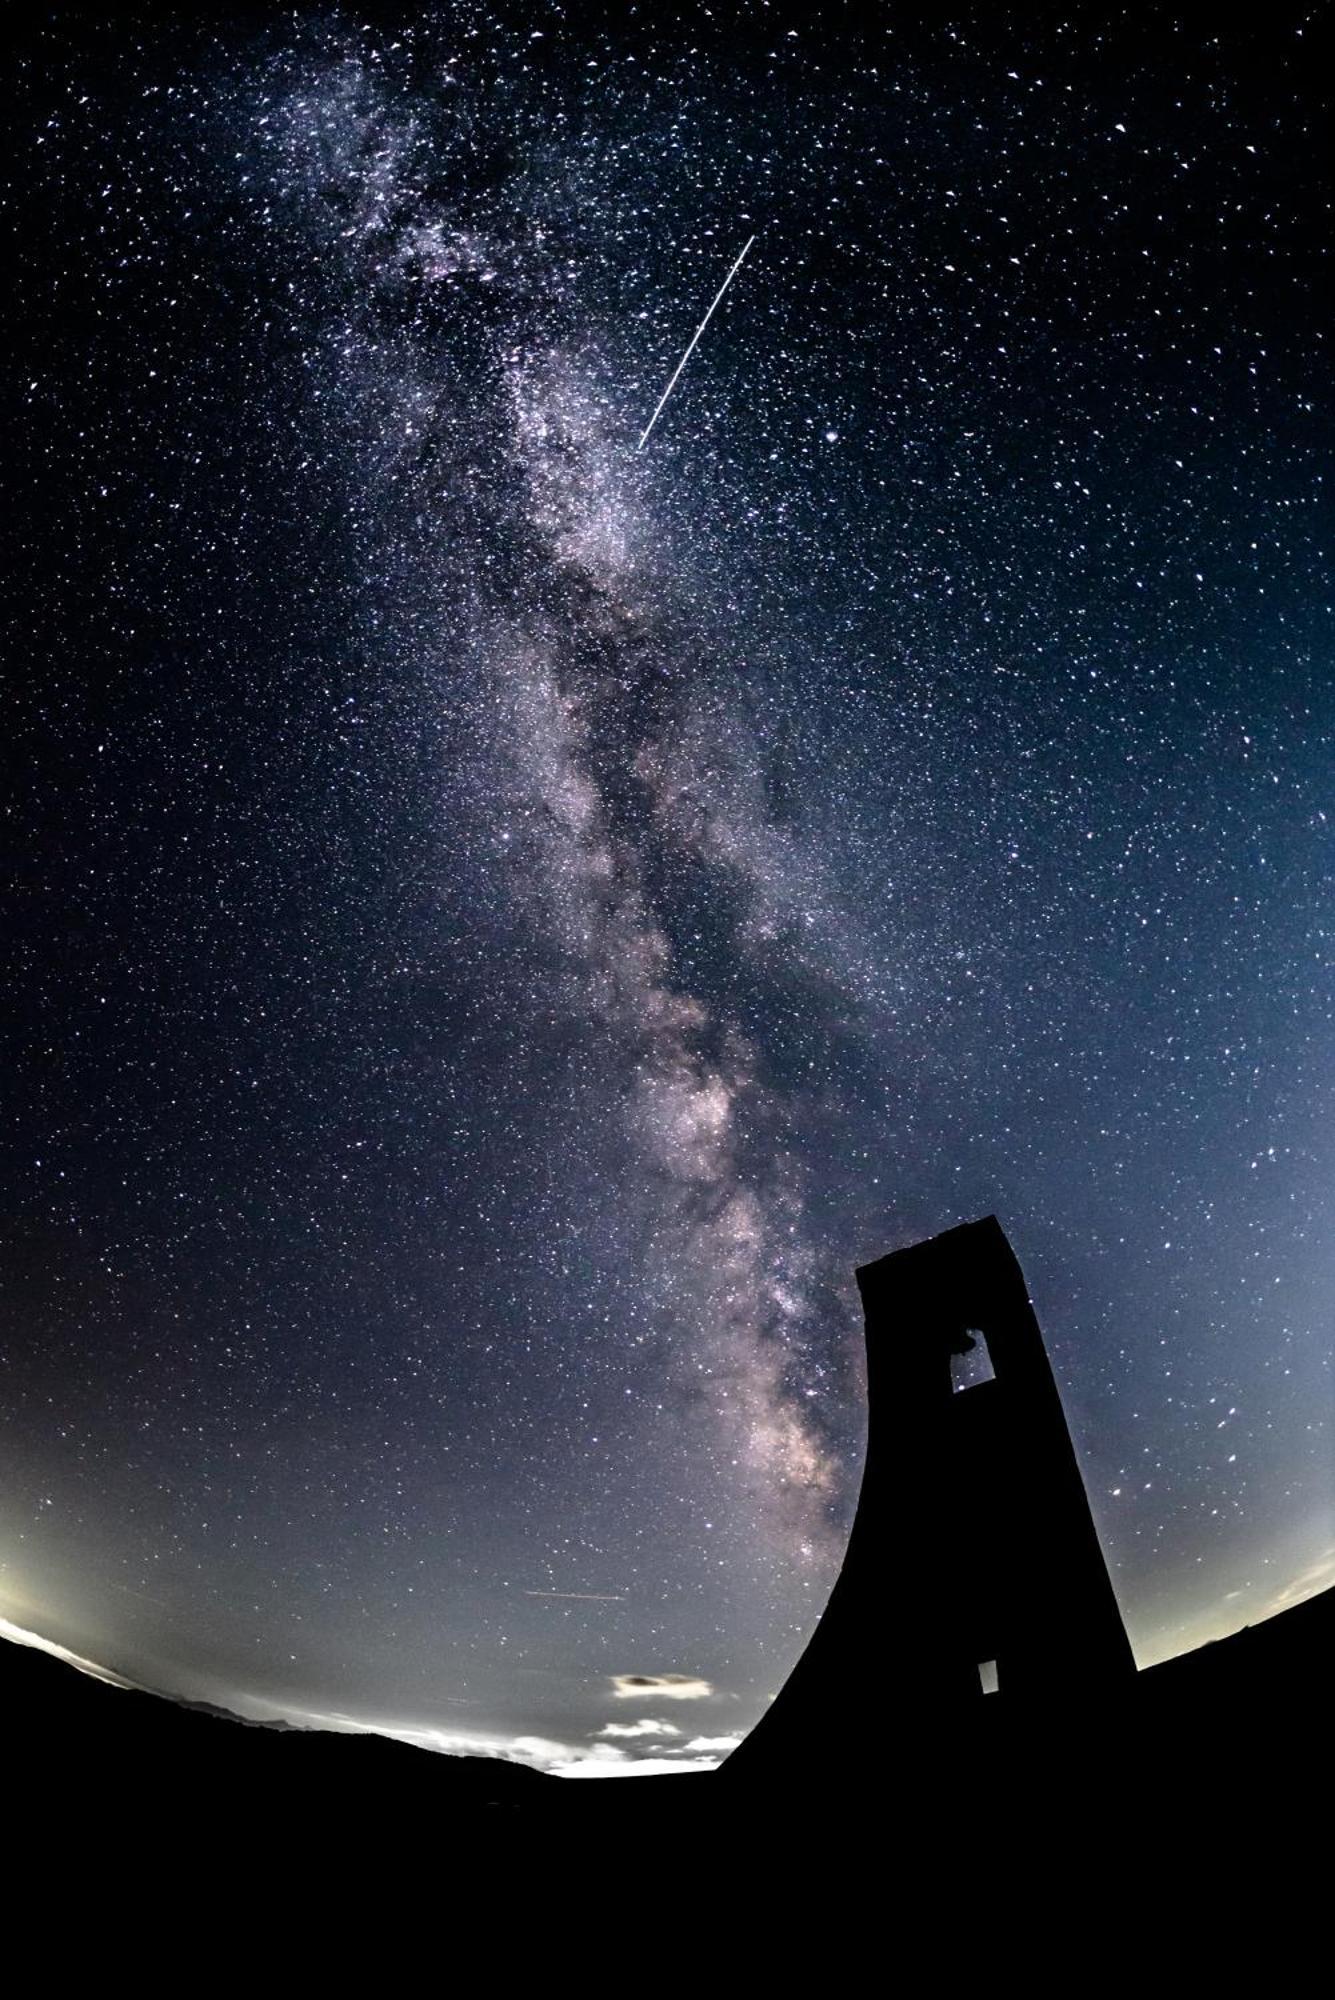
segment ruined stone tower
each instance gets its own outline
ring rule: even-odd
[[[789,1680],[757,1727],[722,1769],[736,1776],[815,1768],[829,1754],[850,1708],[875,1709],[884,1729],[895,1734],[966,1718],[983,1693],[979,1664],[992,1661],[1005,1708],[1088,1706],[1131,1683],[1136,1670],[1087,1500],[1061,1403],[1019,1265],[997,1220],[990,1216],[882,1258],[857,1272],[866,1321],[869,1436],[862,1490],[844,1564],[824,1615]],[[957,1357],[970,1354],[972,1374],[985,1352],[992,1376],[965,1386]]]

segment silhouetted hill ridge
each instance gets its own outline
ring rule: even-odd
[[[341,1731],[240,1717],[215,1704],[104,1683],[37,1649],[10,1642],[0,1647],[0,1698],[11,1778],[18,1774],[33,1805],[91,1792],[135,1799],[142,1809],[168,1810],[184,1801],[207,1801],[211,1815],[270,1810],[312,1815],[356,1804],[407,1824],[418,1811],[448,1818],[452,1809],[527,1808],[613,1820],[639,1808],[676,1813],[689,1801],[723,1803],[718,1789],[682,1774],[660,1785],[653,1778],[566,1782],[505,1759],[442,1754],[369,1732]],[[897,1733],[881,1718],[874,1754],[852,1742],[830,1752],[817,1787],[831,1797],[888,1787],[929,1799],[937,1786],[982,1790],[1012,1781],[1066,1788],[1070,1800],[1119,1778],[1181,1789],[1178,1807],[1205,1811],[1223,1741],[1234,1782],[1261,1782],[1274,1760],[1276,1737],[1310,1725],[1314,1702],[1329,1689],[1335,1658],[1335,1589],[1258,1624],[1140,1673],[1126,1701],[1049,1713],[989,1696],[937,1735],[930,1729]],[[791,1772],[764,1771],[725,1799],[729,1810],[796,1788]]]
[[[18,1766],[36,1799],[72,1780],[80,1787],[132,1783],[141,1798],[156,1792],[165,1799],[182,1790],[223,1799],[232,1794],[264,1800],[298,1788],[309,1797],[352,1785],[420,1788],[442,1804],[508,1804],[556,1782],[527,1766],[497,1758],[446,1755],[363,1730],[338,1731],[240,1716],[216,1704],[103,1681],[37,1648],[8,1641],[0,1647],[0,1703],[11,1775]]]

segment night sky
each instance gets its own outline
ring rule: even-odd
[[[537,6],[221,15],[26,10],[5,62],[5,1017],[0,1356],[0,1617],[136,1680],[262,1714],[345,1718],[566,1769],[712,1761],[755,1720],[801,1650],[839,1565],[864,1449],[857,1262],[997,1212],[1029,1279],[1141,1664],[1223,1633],[1335,1580],[1330,966],[1335,684],[1326,557],[1328,194],[1313,10],[1267,7],[1231,31],[1161,9],[686,8]],[[829,1734],[847,1755],[889,1728],[871,1664]],[[756,239],[641,451],[638,441],[692,334],[747,240]],[[887,1634],[914,1628],[886,1573]]]

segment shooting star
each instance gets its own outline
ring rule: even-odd
[[[620,1594],[589,1593],[534,1590],[525,1590],[522,1594],[535,1598],[558,1599],[576,1601],[605,1602],[619,1602],[626,1601],[625,1596]]]
[[[756,239],[754,235],[747,241],[723,282],[683,355],[639,440],[637,450],[643,450],[648,438],[690,357],[715,311],[720,303]]]

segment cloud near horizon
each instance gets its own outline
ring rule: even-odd
[[[1335,1544],[1320,1554],[1300,1572],[1271,1596],[1259,1613],[1263,1619],[1292,1608],[1325,1591],[1335,1587]]]
[[[570,1765],[548,1767],[552,1774],[564,1778],[640,1777],[676,1775],[687,1772],[704,1772],[718,1769],[719,1758],[710,1756],[669,1758],[665,1756],[629,1759],[619,1762],[609,1762],[602,1759],[584,1758]]]
[[[618,1698],[658,1698],[676,1700],[684,1700],[708,1698],[715,1693],[712,1684],[700,1677],[676,1673],[655,1674],[619,1674],[611,1677],[614,1695]]]
[[[0,1638],[45,1652],[90,1677],[110,1685],[137,1692],[154,1692],[147,1687],[95,1662],[36,1632],[0,1617]]]
[[[608,1722],[597,1734],[604,1738],[628,1738],[654,1736],[680,1736],[683,1732],[678,1726],[663,1720],[645,1717],[630,1723]]]

